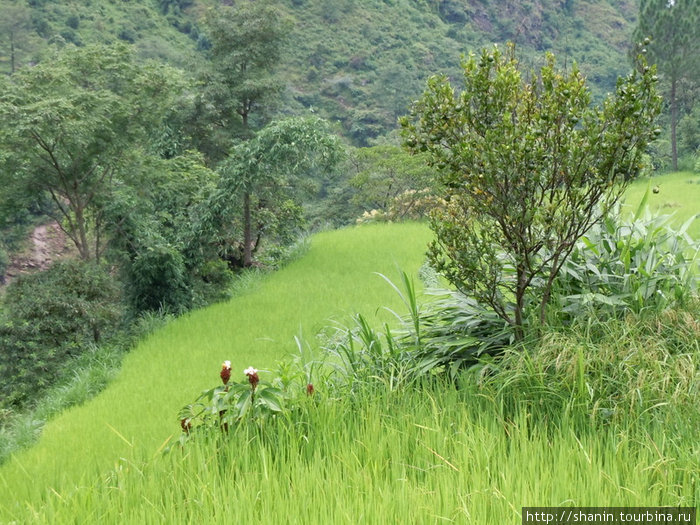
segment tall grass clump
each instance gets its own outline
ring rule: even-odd
[[[620,319],[614,318],[603,321],[592,319],[584,320],[566,328],[551,328],[526,347],[510,347],[499,359],[484,363],[469,372],[469,379],[479,385],[480,393],[488,398],[506,414],[531,413],[537,424],[560,419],[563,413],[579,419],[584,426],[618,423],[645,425],[654,422],[664,425],[683,424],[688,429],[700,426],[700,304],[697,300],[691,305],[647,316],[631,313]]]
[[[643,428],[602,427],[596,432],[579,432],[565,416],[548,427],[533,425],[525,409],[506,421],[473,386],[460,388],[453,383],[432,381],[406,389],[363,391],[353,396],[336,396],[319,387],[314,396],[297,405],[297,417],[270,419],[265,426],[246,425],[231,433],[202,436],[163,455],[158,452],[119,460],[98,478],[54,491],[46,490],[28,505],[15,508],[0,500],[3,517],[23,523],[230,523],[232,519],[241,523],[333,523],[342,524],[429,523],[444,522],[489,524],[520,523],[523,505],[653,505],[688,506],[697,505],[700,454],[689,433],[683,435],[658,425]]]

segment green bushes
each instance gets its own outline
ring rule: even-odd
[[[697,292],[699,282],[700,244],[685,233],[693,218],[679,228],[670,226],[670,216],[640,216],[645,203],[645,197],[636,216],[628,221],[618,215],[610,216],[593,228],[579,241],[561,270],[561,274],[555,282],[553,290],[554,303],[549,309],[549,322],[557,324],[584,315],[590,315],[600,318],[635,312],[650,311],[660,312],[677,304],[686,304]]]
[[[0,322],[0,390],[5,406],[22,404],[39,395],[61,375],[68,360],[81,354],[94,345],[103,341],[113,334],[120,320],[119,289],[105,268],[92,264],[75,261],[65,261],[56,264],[47,271],[22,277],[8,286],[3,304],[3,313]]]

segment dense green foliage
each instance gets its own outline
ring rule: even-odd
[[[40,397],[58,379],[65,375],[68,360],[105,341],[114,333],[120,323],[119,288],[105,269],[91,263],[63,262],[55,265],[48,271],[24,277],[9,286],[4,297],[4,308],[0,323],[0,393],[2,397],[0,408],[5,408]]]
[[[53,206],[46,208],[63,226],[83,260],[99,260],[105,249],[106,225],[104,209],[119,185],[133,181],[136,156],[150,153],[141,149],[171,103],[170,95],[177,87],[177,74],[172,70],[153,64],[147,65],[137,64],[130,50],[123,45],[114,47],[96,46],[64,49],[50,60],[30,68],[25,68],[8,78],[3,79],[0,101],[0,179],[6,188],[18,187],[28,194],[27,200],[40,201],[49,197]]]
[[[313,107],[329,120],[339,122],[344,134],[358,145],[367,145],[369,140],[394,128],[397,117],[403,114],[410,101],[418,96],[428,75],[437,71],[459,76],[456,56],[494,42],[514,41],[533,63],[543,50],[552,50],[569,62],[577,61],[600,95],[614,88],[615,79],[626,70],[625,57],[637,11],[636,2],[535,0],[504,5],[495,1],[439,0],[364,1],[360,4],[346,1],[298,0],[272,3],[279,16],[290,17],[293,23],[280,66],[286,111]],[[196,54],[210,45],[202,20],[208,6],[226,10],[217,0],[111,2],[107,0],[91,0],[90,4],[68,0],[60,2],[0,0],[3,13],[11,13],[7,23],[15,28],[16,69],[44,58],[48,42],[85,44],[123,42],[134,43],[142,57],[163,59],[179,67],[201,61]],[[0,38],[0,62],[5,71],[11,71],[10,38]]]
[[[538,304],[542,323],[554,281],[577,239],[606,214],[623,193],[628,183],[640,174],[645,146],[659,134],[653,125],[660,108],[660,97],[655,93],[656,74],[644,61],[637,65],[640,70],[618,80],[614,96],[608,96],[601,107],[592,107],[585,79],[575,66],[570,72],[557,72],[552,54],[544,67],[528,81],[524,79],[512,44],[503,53],[496,47],[464,60],[463,89],[458,93],[445,76],[432,77],[424,94],[414,105],[409,116],[401,119],[406,145],[411,152],[425,152],[445,188],[446,204],[432,211],[432,227],[437,236],[428,253],[432,264],[459,290],[492,309],[515,328],[517,337],[522,340],[528,302]]]
[[[29,523],[98,522],[427,522],[441,520],[503,523],[516,518],[523,503],[558,504],[693,505],[700,501],[698,453],[698,245],[687,234],[700,220],[671,229],[665,219],[642,217],[645,203],[667,206],[667,187],[658,181],[631,220],[611,215],[589,229],[613,205],[645,159],[664,166],[666,149],[676,157],[676,121],[681,162],[692,166],[699,141],[691,64],[671,116],[672,140],[644,153],[658,104],[652,89],[654,71],[643,66],[622,81],[637,3],[606,0],[498,2],[491,0],[245,1],[193,0],[0,1],[0,183],[0,276],[33,226],[51,215],[74,242],[81,258],[14,281],[3,292],[0,315],[0,463],[0,521]],[[443,277],[425,262],[418,273],[435,290],[424,301],[414,279],[430,236],[424,224],[365,225],[298,241],[304,228],[424,217],[430,209],[466,211],[456,223],[472,225],[469,235],[445,225],[462,263],[474,255],[484,264],[461,273],[457,291],[440,289]],[[426,105],[421,142],[432,153],[410,156],[398,148],[394,128],[431,73],[463,77],[468,87],[457,97],[443,82],[444,104]],[[459,53],[502,40],[514,41],[529,76],[517,72],[512,50],[457,62]],[[182,316],[126,353],[135,336],[177,314],[232,296],[232,300]],[[309,252],[267,277],[257,267],[276,267],[299,246]],[[500,285],[498,303],[479,293],[478,278]],[[691,191],[684,191],[681,216],[697,214]],[[648,47],[666,81],[671,63]],[[556,73],[546,49],[556,51],[567,72]],[[468,147],[453,147],[436,162],[435,151],[467,139]],[[398,287],[391,280],[397,266],[408,269]],[[497,243],[516,253],[504,265]],[[697,31],[690,23],[682,36],[692,43]],[[355,146],[344,156],[340,136]],[[646,8],[638,27],[654,19]],[[523,325],[540,317],[536,332]]]
[[[678,160],[677,129],[680,118],[694,108],[699,102],[692,97],[700,91],[700,61],[697,50],[700,39],[700,4],[693,0],[642,0],[640,7],[640,15],[634,35],[638,42],[643,42],[651,64],[656,64],[663,80],[670,116],[671,164],[674,171],[678,171]],[[690,153],[696,153],[696,149],[691,149]]]
[[[694,218],[687,220],[679,229],[670,225],[670,216],[651,215],[645,209],[646,199],[641,203],[636,215],[630,220],[621,219],[618,215],[611,215],[594,227],[578,241],[562,269],[561,274],[554,284],[553,299],[550,315],[556,318],[555,324],[590,315],[601,319],[623,315],[630,311],[638,313],[653,311],[660,312],[671,307],[691,301],[697,295],[700,282],[700,243],[692,239],[686,232]]]

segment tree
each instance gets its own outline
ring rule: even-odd
[[[228,254],[228,259],[246,267],[252,264],[253,256],[265,234],[272,235],[275,230],[285,226],[284,220],[278,220],[283,211],[292,212],[293,199],[304,186],[300,180],[305,174],[314,169],[329,169],[336,164],[342,152],[339,139],[330,133],[326,124],[321,119],[296,117],[274,122],[264,128],[251,140],[237,144],[220,167],[221,183],[214,197],[203,212],[203,228],[213,229],[219,233],[222,244],[226,246],[238,246],[238,254]],[[259,221],[252,221],[253,216],[261,217]],[[239,221],[231,221],[231,217],[239,217]],[[208,238],[208,234],[201,235]]]
[[[519,71],[514,46],[509,44],[504,53],[497,47],[463,60],[464,86],[458,94],[444,75],[430,78],[425,92],[401,121],[405,143],[411,152],[427,152],[430,165],[436,167],[445,190],[447,204],[432,214],[432,227],[437,235],[429,250],[430,261],[461,291],[488,305],[513,327],[517,338],[522,339],[528,299],[539,302],[540,320],[544,320],[553,281],[576,242],[618,200],[628,183],[640,172],[643,149],[658,132],[651,126],[660,109],[660,97],[656,96],[654,70],[640,62],[640,70],[618,80],[615,94],[608,97],[601,107],[590,107],[590,94],[583,76],[575,66],[567,73],[555,71],[555,59],[550,53],[538,76],[533,71],[527,81]]]
[[[205,19],[205,25],[211,46],[209,53],[210,62],[206,66],[204,75],[203,120],[209,123],[208,130],[200,147],[214,165],[221,161],[229,151],[235,139],[247,141],[253,136],[253,127],[261,127],[264,123],[265,104],[271,104],[282,90],[282,84],[273,72],[280,59],[283,42],[288,31],[288,26],[277,10],[269,2],[242,2],[233,7],[221,6],[214,10],[209,11]],[[251,262],[253,198],[249,189],[251,184],[244,184],[239,189],[243,192],[244,246],[244,263],[247,267]],[[253,126],[251,120],[254,114],[258,117],[257,126]]]
[[[79,48],[65,48],[52,59],[31,68],[23,68],[7,79],[0,100],[0,161],[3,165],[4,186],[19,186],[35,199],[48,194],[53,204],[51,212],[77,248],[82,260],[99,259],[105,247],[105,225],[100,208],[110,200],[109,192],[119,177],[129,177],[129,165],[148,141],[149,132],[158,125],[179,81],[177,73],[162,66],[137,64],[131,49],[124,45],[110,46],[90,46]]]
[[[700,3],[696,0],[642,0],[638,24],[634,36],[637,42],[643,42],[650,62],[656,65],[668,90],[668,100],[670,115],[672,162],[674,171],[678,169],[677,126],[680,119],[679,102],[679,90],[686,81],[691,88],[700,82],[700,55],[698,51],[700,44]]]
[[[202,209],[216,188],[218,175],[205,167],[201,154],[191,151],[170,159],[143,157],[138,165],[134,165],[133,170],[141,173],[144,184],[124,186],[113,192],[111,202],[104,207],[105,218],[110,225],[108,231],[112,239],[109,252],[110,260],[117,262],[125,283],[126,299],[135,311],[162,310],[178,313],[218,297],[204,289],[216,277],[212,274],[217,270],[218,255],[207,250],[207,239],[193,232],[192,227]],[[216,284],[225,284],[225,276],[221,275]],[[226,293],[225,286],[218,293]]]
[[[356,149],[350,157],[350,162],[356,173],[349,182],[355,191],[351,201],[362,211],[375,209],[388,213],[398,199],[406,200],[405,205],[395,211],[391,218],[400,220],[409,217],[413,217],[416,212],[420,212],[419,200],[425,191],[430,192],[435,185],[434,171],[426,166],[425,159],[420,156],[411,156],[398,146],[392,145],[380,145],[372,147]]]
[[[4,56],[9,65],[9,73],[14,74],[16,70],[20,68],[26,60],[26,56],[37,47],[37,38],[32,29],[31,10],[27,7],[20,4],[2,5],[2,17],[0,17],[0,56],[3,56],[2,62],[5,62]]]
[[[282,48],[289,26],[269,2],[258,2],[244,1],[232,6],[219,6],[206,14],[204,26],[211,46],[208,52],[209,61],[204,66],[201,75],[203,86],[200,112],[202,119],[208,123],[207,143],[203,148],[213,164],[218,162],[228,153],[234,139],[250,139],[253,129],[263,127],[266,105],[271,105],[284,87],[274,73],[281,57]],[[255,114],[258,118],[258,123],[251,120]]]

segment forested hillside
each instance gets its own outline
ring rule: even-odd
[[[555,52],[563,64],[578,61],[598,95],[611,90],[618,75],[629,69],[627,52],[639,5],[635,0],[531,0],[527,1],[463,0],[365,0],[361,2],[346,0],[288,0],[276,2],[280,15],[289,18],[292,27],[280,66],[286,88],[281,106],[286,113],[313,107],[321,116],[339,122],[341,132],[356,145],[364,145],[395,127],[397,117],[404,114],[409,103],[422,91],[427,76],[441,72],[459,76],[459,56],[491,43],[514,41],[523,55],[539,61],[545,49]],[[207,9],[232,2],[208,0],[158,0],[124,1],[103,0],[50,2],[43,0],[0,0],[0,67],[6,73],[47,56],[48,45],[126,42],[135,44],[143,57],[161,59],[180,67],[191,69],[199,53],[211,45],[202,29],[202,18]]]

